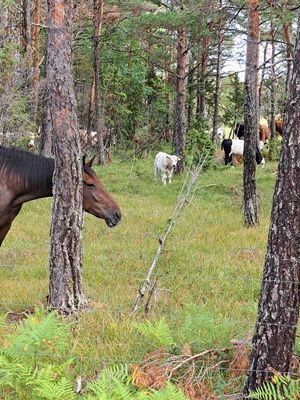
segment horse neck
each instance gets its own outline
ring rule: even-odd
[[[14,204],[22,204],[26,202],[41,198],[51,197],[53,195],[52,186],[52,178],[54,170],[54,164],[52,169],[51,169],[46,173],[44,178],[43,185],[33,187],[32,185],[24,183],[20,184],[20,188],[16,190],[15,195]]]
[[[52,187],[48,187],[50,188],[37,189],[30,192],[24,193],[24,192],[18,195],[14,203],[17,204],[22,204],[36,199],[50,197],[53,195],[52,191]]]

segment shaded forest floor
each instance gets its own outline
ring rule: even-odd
[[[113,363],[139,363],[144,355],[157,349],[157,343],[144,337],[137,328],[137,323],[149,320],[154,322],[164,318],[170,327],[176,342],[184,346],[186,340],[196,351],[227,346],[232,339],[251,338],[254,326],[267,238],[272,198],[276,176],[276,164],[267,164],[264,169],[258,168],[257,172],[260,224],[256,229],[246,229],[243,225],[242,200],[242,165],[235,169],[220,167],[203,173],[199,181],[199,186],[193,204],[187,204],[184,212],[173,231],[157,267],[158,289],[149,314],[145,318],[142,307],[134,317],[129,313],[140,285],[147,272],[156,253],[158,243],[157,238],[163,234],[170,220],[184,177],[175,177],[172,184],[163,189],[160,180],[155,183],[153,177],[153,155],[145,159],[122,163],[117,161],[103,168],[96,168],[104,184],[119,202],[123,215],[122,223],[114,229],[108,228],[103,221],[86,214],[84,228],[84,263],[83,280],[85,293],[92,306],[90,310],[77,316],[72,330],[73,334],[70,353],[77,359],[76,374],[91,376],[95,370]],[[48,286],[48,266],[49,230],[51,199],[44,199],[26,204],[17,218],[1,249],[0,256],[0,302],[1,312],[22,312],[45,302]],[[187,337],[182,337],[182,326],[187,323],[187,315],[194,321]],[[224,384],[215,379],[217,393],[225,393]]]

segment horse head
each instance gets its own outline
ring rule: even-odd
[[[83,207],[85,211],[97,217],[105,220],[106,224],[110,227],[114,227],[120,222],[121,218],[121,212],[119,207],[116,202],[112,197],[107,191],[92,168],[91,169],[95,156],[90,161],[86,162],[83,158]]]

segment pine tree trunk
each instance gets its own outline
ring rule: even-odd
[[[176,90],[176,101],[174,115],[173,140],[173,150],[176,155],[180,156],[180,160],[177,164],[176,172],[178,173],[182,172],[184,168],[185,146],[186,123],[185,108],[186,87],[187,73],[187,60],[188,56],[187,43],[187,28],[180,28],[178,31],[178,50],[177,67]]]
[[[24,51],[23,55],[25,60],[24,76],[25,80],[25,84],[28,91],[31,91],[32,85],[32,49],[31,26],[31,0],[23,0],[23,38],[22,36],[23,41]]]
[[[199,82],[198,86],[197,95],[196,118],[204,121],[205,115],[205,95],[206,89],[207,73],[208,53],[209,37],[203,37],[200,42],[201,49],[200,52],[200,61],[198,71],[198,82]]]
[[[95,113],[97,137],[97,150],[99,158],[99,164],[104,165],[105,163],[105,157],[103,140],[103,136],[105,132],[105,127],[103,111],[100,95],[100,91],[99,76],[100,72],[99,65],[99,53],[100,35],[103,18],[104,4],[104,0],[94,0],[94,67],[95,97]]]
[[[40,154],[45,155],[43,156],[49,157],[53,156],[54,151],[53,148],[53,122],[50,113],[49,104],[50,106],[50,97],[49,99],[51,89],[49,87],[49,81],[47,78],[47,70],[48,48],[48,42],[49,30],[47,29],[45,40],[45,62],[44,60],[45,67],[45,71],[43,93],[43,102],[42,106],[43,110],[42,122],[41,126],[39,144],[39,150]]]
[[[270,376],[269,367],[283,373],[288,373],[292,358],[295,342],[296,328],[299,314],[300,248],[300,171],[299,167],[300,159],[300,121],[299,117],[300,109],[300,31],[298,27],[298,36],[295,51],[293,70],[291,78],[284,125],[283,144],[279,164],[277,181],[274,195],[269,234],[258,313],[248,374],[244,389],[245,398],[248,393],[253,390]]]
[[[286,84],[286,88],[287,90],[289,86],[290,76],[291,76],[292,60],[293,55],[292,52],[293,46],[291,36],[291,22],[285,22],[283,26],[283,32],[284,40],[286,44],[286,49],[287,67]]]
[[[188,77],[188,84],[187,82],[188,90],[187,110],[187,129],[190,129],[194,118],[194,90],[193,86],[194,82],[194,74],[193,63],[190,63],[192,70],[189,72]]]
[[[33,13],[33,26],[32,35],[33,47],[32,51],[33,67],[32,88],[31,101],[31,112],[32,118],[35,124],[36,124],[38,105],[39,83],[39,73],[40,51],[40,30],[39,26],[40,21],[41,5],[40,0],[35,0],[34,8]]]
[[[262,97],[264,82],[267,69],[267,65],[268,47],[268,41],[266,41],[263,54],[263,66],[261,75],[261,79],[259,87],[259,108],[261,108],[262,101]]]
[[[259,128],[258,117],[258,70],[259,48],[259,0],[248,0],[248,26],[247,47],[246,68],[244,90],[244,119],[245,131],[244,135],[245,139],[244,144],[244,220],[246,226],[255,226],[258,222],[258,218],[255,175],[256,173],[256,165],[255,150],[257,145]]]
[[[24,50],[25,54],[27,54],[32,51],[31,50],[31,0],[23,0],[23,26]]]
[[[270,133],[271,139],[274,139],[276,135],[275,121],[276,113],[276,81],[275,60],[275,55],[276,51],[275,44],[275,30],[274,23],[275,22],[271,21],[271,39],[272,41],[271,46],[272,50],[271,59],[271,79],[270,100]]]
[[[48,13],[47,24],[48,28],[47,71],[49,106],[50,115],[53,123],[55,161],[52,216],[51,227],[50,262],[50,278],[48,302],[49,308],[58,310],[62,313],[69,314],[79,309],[84,303],[81,275],[82,267],[82,248],[81,244],[83,216],[82,205],[82,165],[78,123],[76,113],[76,104],[72,71],[72,0],[48,0]]]
[[[219,23],[219,27],[217,33],[217,53],[216,76],[215,82],[214,103],[214,110],[213,121],[212,142],[214,143],[216,142],[217,132],[219,125],[219,111],[220,107],[221,85],[221,77],[222,55],[222,45],[223,41],[222,24],[222,20],[220,20]],[[220,6],[222,6],[222,1],[220,1]]]

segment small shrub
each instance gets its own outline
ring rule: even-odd
[[[204,169],[208,169],[212,166],[214,161],[215,147],[212,143],[208,131],[204,125],[198,125],[198,128],[193,128],[188,131],[186,135],[186,151],[187,157],[186,157],[188,165],[195,165],[205,158]]]
[[[268,145],[268,149],[264,150],[263,151],[263,155],[269,159],[271,161],[277,161],[279,160],[282,143],[282,138],[279,136],[278,136],[273,139],[270,139]]]

